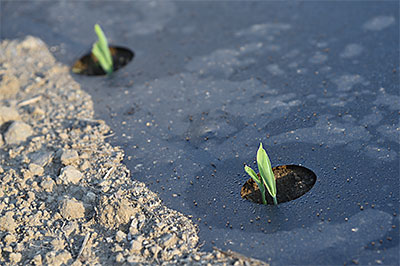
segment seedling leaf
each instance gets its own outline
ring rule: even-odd
[[[266,152],[263,148],[261,142],[257,153],[257,163],[261,178],[267,189],[269,193],[273,198],[274,202],[274,204],[277,204],[276,197],[276,181],[272,169],[270,161]]]
[[[245,170],[253,179],[256,183],[260,183],[260,179],[259,178],[253,169],[247,166],[245,166]]]
[[[258,186],[260,190],[262,197],[263,204],[267,204],[265,196],[265,187],[262,181],[257,175],[253,169],[247,166],[245,166],[245,170],[256,183]]]
[[[93,45],[92,52],[95,57],[99,60],[100,65],[107,74],[111,74],[113,70],[113,63],[107,40],[104,34],[104,33],[98,24],[96,24],[94,28],[96,33],[98,37],[98,41]]]

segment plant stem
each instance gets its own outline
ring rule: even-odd
[[[267,202],[265,196],[262,196],[262,200],[264,205],[267,205]]]
[[[275,205],[279,204],[277,202],[277,201],[276,197],[273,197],[274,206]]]

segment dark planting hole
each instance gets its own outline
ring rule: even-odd
[[[106,74],[99,64],[97,59],[93,55],[92,53],[88,53],[75,62],[72,68],[72,72],[78,74],[92,76],[104,75]],[[134,53],[130,50],[122,47],[110,46],[109,48],[112,56],[113,62],[113,70],[114,72],[128,64],[134,57]]]
[[[282,203],[290,201],[296,199],[300,197],[309,191],[314,185],[316,181],[316,175],[310,170],[304,167],[295,165],[284,165],[272,168],[275,176],[277,189],[277,199],[278,203]],[[251,178],[246,181],[246,182],[241,189],[241,197],[252,201],[256,203],[262,204],[262,199],[260,191],[258,186],[254,180]],[[266,198],[268,204],[273,204],[273,200],[266,188]]]

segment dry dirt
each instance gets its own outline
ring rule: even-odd
[[[68,67],[57,63],[42,40],[28,36],[24,40],[2,41],[0,48],[0,265],[143,265],[155,264],[188,265],[218,264],[235,265],[263,265],[264,263],[233,252],[216,250],[211,253],[200,252],[197,228],[190,218],[163,205],[159,198],[142,183],[132,179],[126,166],[122,162],[124,151],[107,143],[106,139],[110,134],[110,128],[102,121],[93,119],[94,112],[91,97],[80,88],[70,75]]]

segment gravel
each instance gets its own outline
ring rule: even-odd
[[[56,62],[45,44],[39,39],[29,36],[22,40],[3,40],[0,49],[0,265],[131,265],[178,265],[265,265],[265,263],[228,251],[215,250],[211,253],[201,252],[197,228],[190,218],[163,205],[160,199],[142,183],[131,177],[129,169],[122,163],[124,152],[121,148],[112,146],[104,140],[111,131],[104,121],[94,119],[93,103],[90,98],[71,77],[68,67]]]
[[[67,184],[71,183],[74,184],[78,184],[81,179],[83,178],[83,174],[73,166],[71,165],[69,165],[61,169],[61,172],[57,180],[57,183],[63,184],[61,183]]]
[[[78,151],[72,150],[67,150],[63,151],[60,160],[61,158],[61,162],[65,165],[69,165],[72,164],[77,161],[79,160],[79,156],[77,152]]]
[[[4,106],[0,106],[0,125],[4,124],[6,122],[11,121],[15,121],[20,120],[19,114],[17,110],[14,108]]]
[[[33,132],[31,126],[23,122],[17,121],[13,121],[8,127],[6,131],[3,136],[6,143],[7,144],[18,144],[22,142],[27,141],[25,140],[33,134]]]

